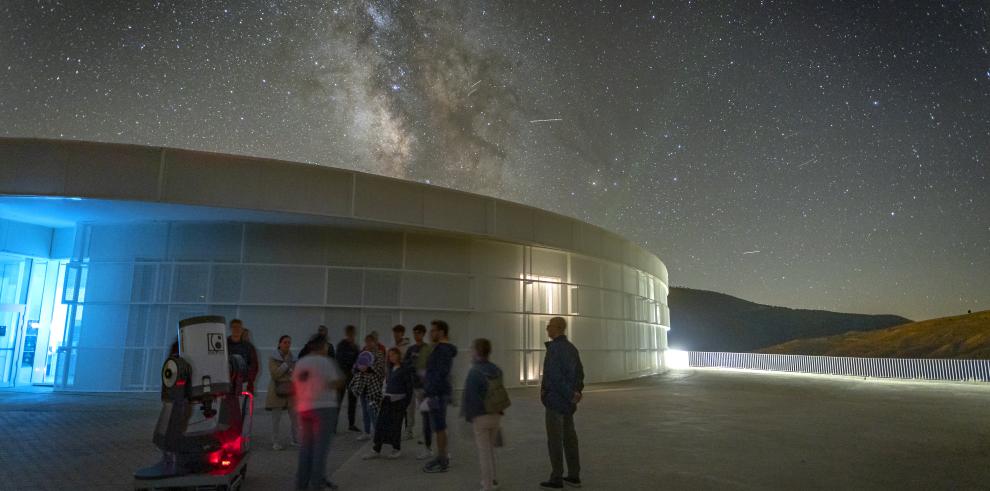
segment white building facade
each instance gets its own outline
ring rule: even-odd
[[[481,336],[493,341],[493,361],[505,370],[507,386],[539,383],[547,320],[556,315],[568,319],[568,335],[581,351],[587,382],[603,382],[652,374],[662,369],[669,321],[667,270],[660,260],[637,245],[600,228],[553,213],[497,199],[345,170],[261,159],[141,146],[23,139],[0,139],[0,274],[0,387],[30,384],[80,391],[158,391],[160,369],[181,319],[210,313],[243,320],[262,359],[268,357],[282,333],[292,335],[295,350],[321,325],[327,325],[334,341],[341,339],[344,325],[356,325],[360,337],[373,330],[390,346],[392,325],[404,324],[410,337],[413,325],[443,318],[451,327],[451,341],[462,350],[454,363],[458,384],[470,363],[470,341]],[[263,369],[258,380],[263,391],[269,378]]]

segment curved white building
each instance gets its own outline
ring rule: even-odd
[[[321,324],[327,325],[335,342],[346,324],[356,324],[360,335],[376,329],[388,346],[393,324],[413,325],[441,317],[450,323],[452,340],[463,352],[456,360],[455,373],[465,374],[471,339],[485,336],[494,342],[493,360],[505,369],[507,385],[538,383],[544,350],[546,320],[558,314],[569,320],[569,337],[580,347],[588,382],[626,379],[659,371],[669,322],[667,269],[659,259],[628,240],[594,226],[553,213],[497,199],[346,170],[263,159],[143,146],[29,139],[0,139],[0,386],[49,385],[68,390],[159,390],[159,371],[180,319],[207,313],[240,318],[250,330],[260,357],[268,357],[281,333],[293,335],[295,350]],[[268,384],[265,371],[259,377],[261,390]]]

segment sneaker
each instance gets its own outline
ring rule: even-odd
[[[433,460],[424,466],[423,471],[426,473],[442,473],[448,471],[449,463],[442,461],[438,458]]]
[[[417,460],[423,460],[430,459],[434,457],[433,453],[431,449],[427,448],[419,453],[416,457]]]
[[[581,480],[578,478],[563,477],[563,483],[567,486],[577,488],[581,488],[582,486]]]
[[[338,489],[338,485],[327,479],[325,477],[324,482],[325,487],[331,490],[336,490]]]
[[[273,443],[272,448],[272,450],[276,451],[280,451],[285,449],[286,448],[282,445],[278,443]]]
[[[546,481],[539,484],[540,488],[550,490],[563,489],[564,487],[563,482],[553,481]]]
[[[391,452],[386,455],[386,458],[391,459],[396,459],[400,457],[401,455],[401,450],[399,449],[393,449]]]
[[[348,431],[355,432],[360,432],[363,430],[361,430],[357,427],[353,425],[349,425],[351,426],[348,426]]]
[[[371,440],[371,435],[366,433],[361,434],[363,435],[358,436],[356,440],[359,441],[367,441]]]
[[[299,442],[295,441],[291,441],[289,445],[290,447],[297,448],[301,447],[301,445]]]
[[[371,451],[363,456],[362,459],[365,460],[372,460],[377,459],[381,457],[381,452]]]

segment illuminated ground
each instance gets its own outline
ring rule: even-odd
[[[803,376],[715,371],[695,371],[591,388],[578,414],[578,428],[583,450],[585,489],[882,489],[983,488],[990,480],[990,429],[985,408],[990,407],[990,386],[870,381]],[[0,489],[127,489],[133,469],[155,458],[149,435],[158,410],[155,396],[32,394],[0,392],[0,468],[5,470]],[[398,461],[360,461],[358,444],[350,434],[336,441],[330,464],[342,489],[477,489],[475,453],[463,425],[454,424],[452,472],[439,475],[422,475],[410,451]],[[548,474],[541,414],[534,390],[514,391],[514,403],[505,422],[507,447],[499,451],[502,489],[533,489]],[[291,489],[295,452],[262,450],[253,455],[246,489]],[[263,418],[256,428],[259,440],[267,440],[269,425]]]

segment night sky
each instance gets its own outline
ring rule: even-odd
[[[673,285],[716,290],[769,304],[872,313],[895,313],[918,319],[990,308],[990,5],[985,2],[755,2],[591,2],[250,1],[169,3],[131,0],[118,2],[0,2],[0,135],[80,139],[178,147],[279,158],[356,169],[492,195],[556,211],[608,228],[645,246],[666,261]]]

